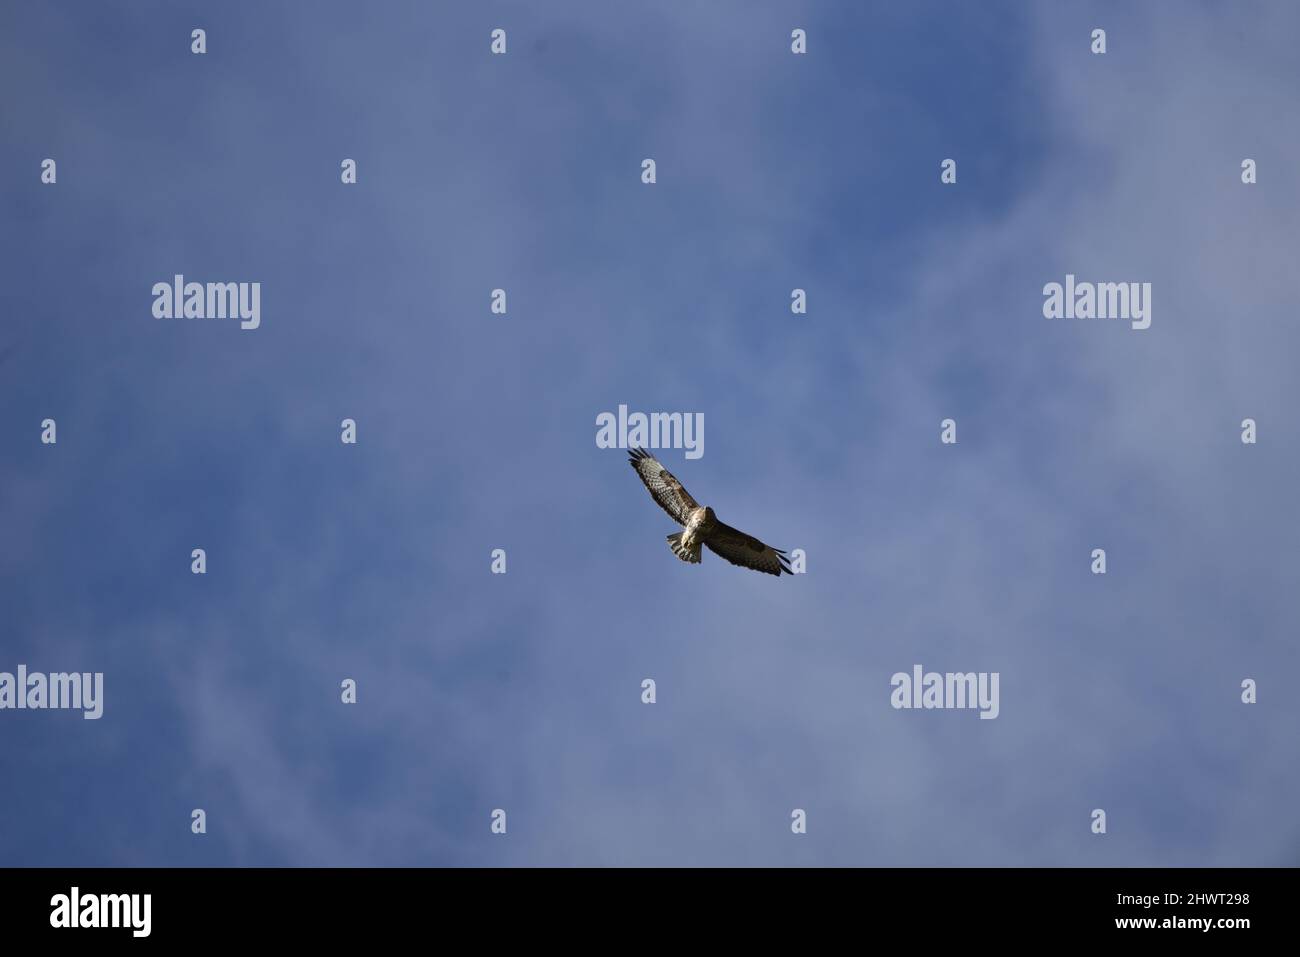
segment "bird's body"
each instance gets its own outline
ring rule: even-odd
[[[694,500],[677,479],[644,449],[630,449],[630,462],[655,500],[685,530],[667,537],[671,549],[683,562],[700,563],[704,546],[731,563],[777,576],[791,573],[786,553],[766,545],[757,539],[727,525],[719,520],[711,507],[701,506]]]
[[[668,536],[668,540],[675,554],[684,561],[691,563],[700,563],[702,554],[701,547],[707,536],[716,530],[718,524],[711,508],[699,507],[690,512],[685,523],[685,531]]]
[[[686,548],[694,548],[697,542],[707,536],[717,525],[716,520],[711,508],[702,507],[696,509],[691,513],[685,526],[686,530],[682,535],[682,545]]]

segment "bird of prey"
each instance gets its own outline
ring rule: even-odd
[[[686,530],[666,537],[674,554],[685,563],[700,563],[703,545],[730,563],[780,577],[781,573],[792,574],[787,554],[719,521],[711,507],[701,507],[668,470],[643,448],[631,448],[629,461],[658,504]]]

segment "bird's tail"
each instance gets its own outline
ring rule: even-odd
[[[681,542],[684,533],[677,533],[667,536],[667,540],[674,554],[684,562],[693,563],[701,563],[702,543],[697,541],[692,548],[685,548]]]

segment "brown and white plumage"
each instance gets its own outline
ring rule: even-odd
[[[718,521],[715,528],[703,538],[703,543],[715,554],[733,564],[778,576],[783,572],[792,574],[786,553],[766,545],[754,537]]]
[[[680,559],[689,563],[700,563],[702,546],[706,546],[715,554],[733,564],[777,576],[791,572],[786,553],[766,545],[757,539],[719,521],[711,508],[701,507],[676,478],[644,449],[634,448],[629,451],[629,462],[650,492],[653,499],[686,531],[668,536],[670,547]]]
[[[630,458],[629,462],[636,471],[656,502],[680,525],[686,525],[691,513],[700,506],[675,477],[644,449],[634,448],[629,450]]]

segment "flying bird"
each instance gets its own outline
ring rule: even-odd
[[[792,574],[787,554],[719,521],[711,507],[701,507],[668,470],[643,448],[631,448],[629,462],[650,492],[654,499],[685,531],[666,536],[673,553],[684,562],[701,563],[702,545],[730,563],[780,577],[781,573]]]

